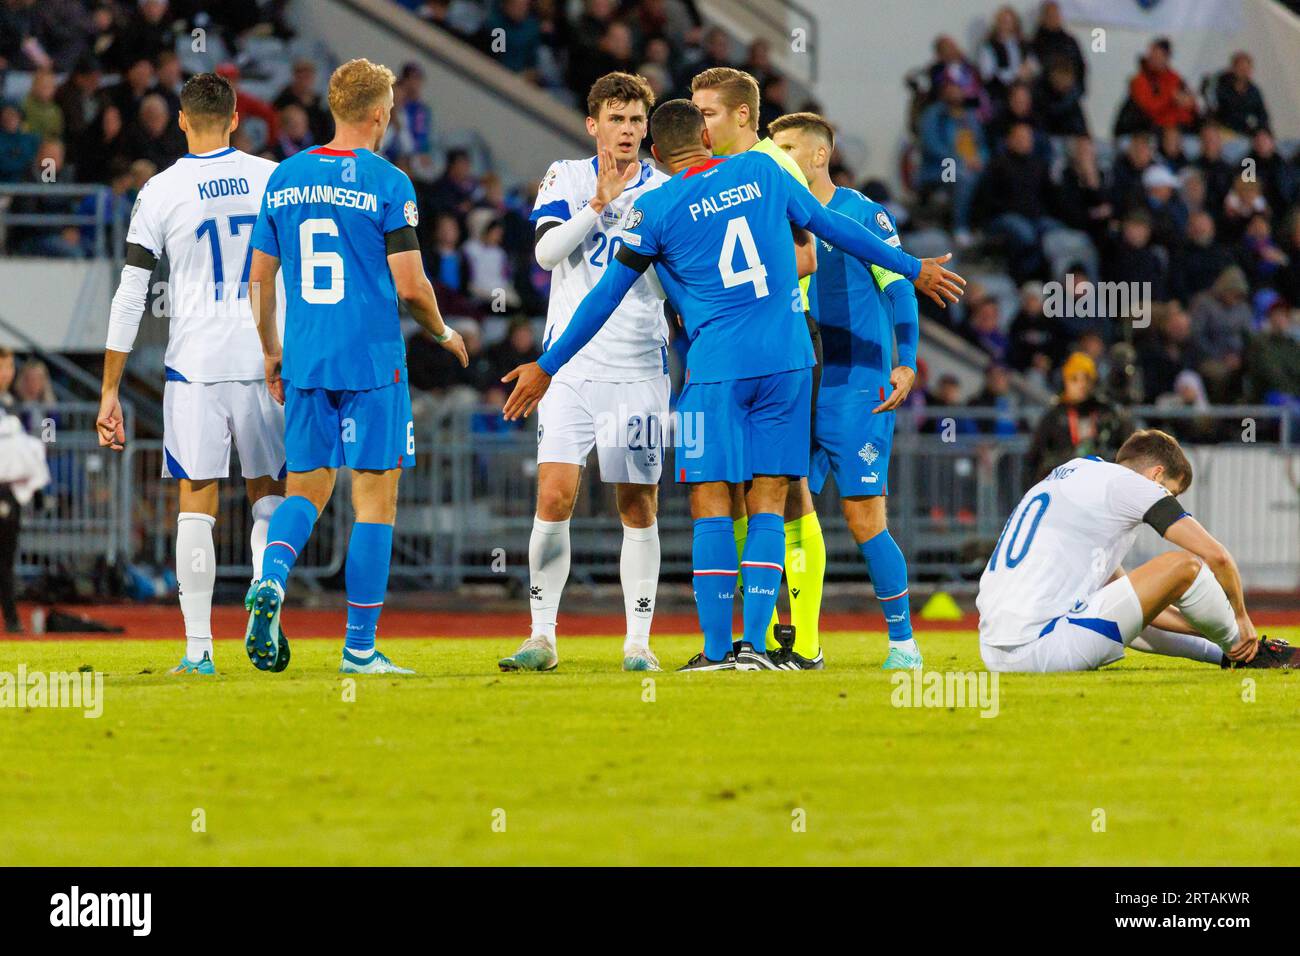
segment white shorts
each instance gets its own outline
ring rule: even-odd
[[[203,480],[229,477],[232,436],[238,450],[243,478],[266,476],[283,478],[286,460],[284,441],[284,410],[270,395],[264,380],[203,383],[167,381],[164,388],[164,448],[163,477]]]
[[[597,453],[601,479],[607,483],[658,484],[662,472],[669,416],[669,377],[664,377],[629,383],[555,379],[538,406],[538,461],[584,465],[594,447]]]
[[[1124,650],[1143,629],[1143,617],[1140,602],[1129,578],[1123,576],[1107,585],[1080,606],[1048,623],[1040,637],[1017,647],[1001,648],[981,643],[981,654],[988,671],[1033,673],[1093,670],[1119,660],[1124,656]]]

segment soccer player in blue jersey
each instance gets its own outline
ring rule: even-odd
[[[443,321],[422,264],[415,229],[419,216],[409,177],[376,154],[392,110],[394,74],[385,67],[356,58],[340,66],[330,78],[328,99],[337,132],[330,144],[300,152],[282,163],[271,176],[253,235],[250,276],[269,389],[285,406],[287,496],[271,520],[262,578],[255,595],[246,636],[246,651],[258,669],[277,670],[288,647],[279,628],[287,579],[333,489],[338,467],[351,467],[354,520],[346,558],[347,626],[341,673],[413,673],[394,664],[375,648],[375,634],[387,587],[400,472],[414,463],[415,448],[404,344],[399,325],[398,300],[440,344],[468,365],[464,342]],[[276,326],[276,275],[283,266],[287,300],[283,350]]]
[[[808,486],[817,494],[833,472],[846,521],[865,560],[876,595],[884,610],[890,647],[884,669],[920,669],[922,658],[911,631],[906,560],[886,525],[887,482],[896,408],[906,399],[915,379],[919,324],[917,299],[911,284],[900,275],[877,266],[869,266],[829,245],[823,245],[808,297],[819,320],[823,344],[823,373],[814,421]],[[847,215],[893,246],[901,245],[893,218],[884,207],[852,189],[834,186],[828,171],[834,148],[834,130],[820,115],[803,112],[775,118],[768,127],[774,143],[799,165],[813,195],[829,209]],[[820,669],[824,662],[819,648],[814,656],[801,655],[797,645],[789,661],[797,669]],[[895,338],[898,357],[894,365]]]
[[[694,456],[678,452],[677,481],[689,484],[694,527],[695,594],[705,645],[683,670],[777,669],[765,651],[764,637],[775,606],[784,555],[783,511],[790,479],[808,474],[812,349],[802,308],[790,222],[867,260],[919,281],[923,290],[956,301],[963,281],[936,260],[919,260],[882,241],[859,224],[825,208],[769,156],[752,152],[730,157],[713,157],[703,115],[690,101],[675,100],[658,107],[651,120],[654,156],[674,178],[639,199],[625,226],[625,244],[597,286],[585,297],[563,335],[536,362],[518,367],[504,378],[517,383],[503,410],[507,420],[529,415],[547,389],[551,378],[599,329],[636,279],[653,263],[666,293],[682,315],[690,342],[686,383],[677,409],[702,439]],[[745,484],[750,524],[740,564],[745,570],[744,634],[737,652],[732,647],[732,609],[738,570],[731,517],[731,487]]]

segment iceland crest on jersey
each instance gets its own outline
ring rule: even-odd
[[[871,465],[878,459],[879,455],[878,449],[871,442],[867,442],[859,452],[859,456],[866,464]]]

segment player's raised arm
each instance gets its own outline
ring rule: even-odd
[[[398,296],[418,324],[428,331],[439,345],[457,357],[463,368],[468,366],[467,350],[460,334],[446,325],[441,315],[433,288],[425,272],[418,246],[394,251],[394,244],[390,233],[388,262],[394,281]],[[410,241],[416,241],[413,228],[410,235]]]
[[[548,271],[553,270],[576,249],[599,223],[600,215],[607,205],[619,197],[630,184],[636,181],[641,172],[640,163],[630,163],[623,174],[619,173],[616,159],[611,149],[597,146],[597,185],[595,194],[583,208],[565,222],[547,218],[537,227],[534,254],[539,266]],[[553,181],[557,163],[548,173],[545,182]],[[539,195],[539,211],[545,211],[544,196]]]
[[[947,302],[956,302],[964,292],[965,280],[959,275],[943,268],[943,264],[951,260],[951,254],[938,258],[918,259],[883,241],[852,219],[825,207],[806,189],[795,184],[786,190],[789,197],[788,212],[791,221],[865,262],[897,273],[915,282],[920,289],[943,308]]]
[[[515,387],[502,409],[504,418],[511,421],[527,417],[544,395],[554,374],[580,351],[603,326],[635,282],[645,272],[652,260],[623,246],[606,269],[603,277],[582,300],[563,334],[543,354],[538,361],[519,366],[503,377],[502,382],[515,382]]]

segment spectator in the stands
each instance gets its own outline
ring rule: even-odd
[[[1175,378],[1173,390],[1156,397],[1155,404],[1158,408],[1199,411],[1207,414],[1189,416],[1181,415],[1164,419],[1153,417],[1152,424],[1172,434],[1183,442],[1215,442],[1219,436],[1219,422],[1209,413],[1210,405],[1204,382],[1199,374],[1193,369],[1184,369]]]
[[[531,0],[499,0],[483,24],[483,48],[505,68],[523,76],[530,82],[537,82],[537,73],[541,43],[541,25],[532,8]]]
[[[599,77],[614,71],[631,72],[637,63],[636,51],[631,30],[623,21],[611,20],[605,27],[595,49],[585,55],[578,62],[570,64],[569,75],[571,89],[584,101],[588,90]]]
[[[1257,215],[1250,220],[1243,237],[1241,257],[1243,267],[1252,281],[1260,284],[1273,283],[1277,274],[1289,263],[1289,258],[1274,237],[1270,219],[1263,215]]]
[[[487,374],[490,381],[496,381],[518,366],[535,361],[541,353],[532,324],[526,319],[520,318],[511,322],[506,337],[486,350]]]
[[[752,76],[761,86],[769,79],[779,74],[772,62],[770,45],[765,39],[756,38],[749,46],[746,60],[742,68]]]
[[[427,269],[436,288],[441,295],[444,289],[449,293],[462,293],[467,287],[467,268],[461,248],[461,227],[458,219],[452,212],[441,212],[436,215],[433,222],[433,240],[427,255]]]
[[[982,389],[966,403],[969,408],[995,409],[999,414],[991,418],[980,419],[977,428],[982,433],[1006,436],[1017,434],[1018,428],[1018,402],[1011,390],[1011,381],[1008,369],[996,361],[986,367]]]
[[[1056,205],[1063,222],[1071,228],[1087,233],[1098,247],[1105,241],[1115,209],[1109,195],[1097,160],[1095,142],[1090,138],[1081,136],[1070,140],[1069,162],[1055,191]]]
[[[1198,367],[1214,400],[1221,401],[1227,399],[1234,377],[1240,373],[1247,338],[1253,324],[1253,311],[1249,303],[1250,290],[1246,275],[1239,266],[1231,266],[1222,273],[1210,288],[1194,297],[1190,304],[1189,314],[1194,344],[1199,357]]]
[[[318,86],[318,71],[315,63],[307,58],[294,61],[290,82],[278,94],[272,104],[278,111],[291,104],[299,107],[305,111],[314,141],[318,143],[327,143],[333,136],[333,121]]]
[[[92,125],[80,139],[74,159],[79,179],[83,182],[106,182],[109,176],[110,165],[114,158],[124,156],[123,150],[124,126],[122,114],[116,106],[106,105]]]
[[[1114,242],[1108,258],[1106,276],[1110,281],[1133,284],[1129,288],[1140,288],[1149,291],[1149,300],[1159,302],[1167,299],[1169,259],[1165,249],[1152,246],[1152,223],[1150,214],[1144,209],[1131,209],[1123,218],[1117,238]]]
[[[1005,153],[990,161],[978,187],[977,205],[983,212],[988,232],[1005,240],[1009,243],[1010,271],[1019,283],[1037,276],[1044,264],[1042,240],[1046,234],[1063,227],[1049,215],[1049,181],[1047,164],[1033,153],[1033,129],[1029,124],[1021,123],[1013,126],[1007,137]]]
[[[1034,155],[1046,162],[1051,162],[1053,152],[1050,138],[1045,131],[1036,112],[1032,91],[1027,83],[1016,81],[1008,91],[1005,101],[998,106],[994,116],[986,125],[986,137],[999,154],[1005,149],[1005,141],[1012,127],[1020,123],[1032,126],[1034,137]]]
[[[1271,216],[1273,212],[1266,196],[1262,185],[1258,180],[1238,177],[1233,180],[1232,185],[1224,201],[1221,220],[1221,231],[1226,241],[1236,243],[1242,238],[1251,219],[1258,215]]]
[[[999,302],[994,296],[986,296],[967,303],[968,318],[964,333],[966,338],[996,363],[1006,362],[1009,350],[1009,339],[1002,327],[1002,320]]]
[[[1158,131],[1157,151],[1159,164],[1164,165],[1175,173],[1179,173],[1189,164],[1184,148],[1184,134],[1176,127],[1166,127]]]
[[[1083,89],[1074,68],[1070,63],[1058,60],[1045,68],[1035,87],[1035,110],[1040,117],[1045,131],[1052,136],[1085,137],[1089,134],[1088,125],[1082,106]]]
[[[520,307],[520,297],[513,285],[512,269],[508,255],[503,247],[504,225],[500,219],[494,219],[485,224],[478,235],[473,235],[464,243],[463,251],[468,269],[467,291],[483,307],[497,312]]]
[[[1141,60],[1139,71],[1130,82],[1129,91],[1130,97],[1150,127],[1159,128],[1172,126],[1187,129],[1192,128],[1197,118],[1197,107],[1195,97],[1183,79],[1171,66],[1172,46],[1168,38],[1158,38],[1151,43]]]
[[[394,87],[394,118],[398,121],[405,152],[410,158],[411,174],[422,180],[431,180],[434,175],[432,134],[433,120],[431,109],[423,100],[425,73],[418,64],[411,62],[404,65]]]
[[[986,121],[991,114],[990,101],[981,81],[978,70],[965,56],[961,48],[952,37],[944,35],[936,38],[934,45],[935,60],[928,68],[931,98],[937,98],[945,82],[954,83],[961,90],[965,104],[978,111],[981,120]]]
[[[462,222],[472,208],[479,189],[479,183],[474,175],[469,154],[466,150],[457,148],[447,151],[445,172],[430,187],[430,204],[434,213],[446,211],[456,215]]]
[[[1253,161],[1255,175],[1271,208],[1275,210],[1285,210],[1295,203],[1300,192],[1296,169],[1278,151],[1275,139],[1269,129],[1261,128],[1254,133],[1251,140],[1252,150],[1248,158]]]
[[[1144,207],[1150,217],[1153,243],[1173,251],[1180,245],[1186,229],[1188,213],[1179,193],[1180,180],[1164,165],[1152,165],[1143,172]]]
[[[15,227],[10,231],[9,244],[27,255],[57,258],[79,258],[83,256],[79,231],[75,226],[67,224],[51,228]],[[64,144],[60,140],[46,139],[39,144],[26,178],[32,185],[62,182],[66,156]],[[11,211],[23,215],[67,215],[73,212],[74,201],[66,196],[42,190],[34,194],[15,197]]]
[[[1030,368],[1035,362],[1035,357],[1041,355],[1046,357],[1049,370],[1055,367],[1063,354],[1065,346],[1062,327],[1056,319],[1045,314],[1044,307],[1043,287],[1041,283],[1027,282],[1021,287],[1019,311],[1012,321],[1009,333],[1010,347],[1007,358],[1010,367],[1022,372]]]
[[[180,131],[164,98],[158,94],[148,94],[141,103],[135,121],[127,125],[123,134],[122,150],[128,157],[148,159],[160,169],[168,168],[187,151],[185,137]]]
[[[55,101],[55,96],[57,85],[56,75],[51,68],[42,68],[33,72],[31,86],[23,104],[26,129],[44,139],[63,139],[65,134],[65,121],[61,110]]]
[[[975,110],[967,106],[960,85],[945,81],[940,89],[940,100],[927,107],[920,120],[921,166],[919,172],[919,184],[924,189],[948,192],[952,207],[955,238],[959,246],[968,246],[971,241],[971,218],[972,206],[979,180],[988,160],[988,151],[984,141],[983,129]]]
[[[1187,313],[1177,301],[1156,304],[1152,311],[1152,324],[1156,334],[1143,339],[1139,347],[1139,361],[1144,389],[1144,400],[1150,404],[1160,395],[1172,390],[1177,376],[1183,369],[1195,366],[1198,354],[1192,339],[1191,325]]]
[[[1132,208],[1144,205],[1144,193],[1141,176],[1156,163],[1155,149],[1150,133],[1140,132],[1132,135],[1122,154],[1115,159],[1111,173],[1111,200],[1117,213],[1121,215]]]
[[[1056,63],[1066,63],[1071,67],[1081,93],[1086,89],[1086,75],[1087,65],[1078,42],[1065,28],[1060,4],[1054,0],[1049,0],[1041,5],[1038,27],[1030,45],[1042,70],[1047,71]]]
[[[279,134],[270,145],[274,158],[278,162],[314,145],[315,141],[311,131],[309,119],[305,109],[291,102],[280,110]]]
[[[7,67],[20,70],[52,68],[58,72],[67,70],[84,48],[90,25],[84,5],[76,0],[0,0],[0,71]]]
[[[148,95],[159,92],[155,68],[152,59],[142,57],[133,61],[122,73],[119,82],[103,90],[104,101],[109,105],[115,106],[124,119],[137,116],[141,104]]]
[[[18,182],[26,177],[40,142],[40,137],[23,129],[23,114],[20,106],[12,101],[0,103],[0,182]]]
[[[80,141],[92,125],[102,108],[99,91],[102,74],[98,61],[89,56],[82,56],[55,93],[55,101],[64,117],[65,135],[74,158],[80,154]]]
[[[1181,301],[1190,302],[1192,298],[1210,287],[1226,269],[1235,264],[1232,255],[1217,239],[1215,220],[1208,212],[1200,211],[1191,214],[1187,223],[1186,239],[1172,261],[1171,276],[1172,293]]]
[[[129,18],[126,25],[107,52],[105,58],[109,65],[122,69],[142,58],[154,61],[164,50],[174,50],[177,35],[167,0],[140,0],[136,13]]]
[[[1292,303],[1300,303],[1300,207],[1291,211],[1282,224],[1281,232],[1283,249],[1287,254],[1288,262],[1279,272],[1276,278],[1277,289],[1282,296]]]
[[[1252,402],[1262,402],[1291,407],[1293,416],[1300,413],[1300,321],[1295,310],[1284,300],[1278,298],[1268,311],[1265,328],[1251,338],[1246,359],[1248,390],[1247,395]]]
[[[1098,371],[1094,360],[1084,352],[1074,352],[1061,368],[1061,392],[1036,425],[1028,456],[1033,472],[1032,480],[1039,480],[1057,466],[1073,458],[1095,455],[1111,459],[1133,430],[1128,418],[1115,407],[1097,396]]]
[[[1201,172],[1205,179],[1207,207],[1212,210],[1217,220],[1221,216],[1225,198],[1230,190],[1234,180],[1238,178],[1238,169],[1224,160],[1222,153],[1223,147],[1223,137],[1222,128],[1215,123],[1209,122],[1202,126],[1199,136],[1199,154],[1192,165]]]
[[[1244,51],[1237,51],[1232,57],[1229,69],[1218,76],[1214,89],[1215,117],[1219,123],[1242,135],[1251,136],[1259,129],[1269,129],[1269,116],[1262,93],[1253,80],[1254,62],[1250,54]]]
[[[276,110],[264,100],[248,92],[241,87],[241,72],[238,66],[231,61],[218,65],[215,72],[229,81],[236,91],[236,112],[240,115],[241,127],[250,119],[261,120],[266,126],[265,143],[273,143],[278,136],[279,119]]]
[[[134,176],[130,164],[120,157],[116,157],[110,166],[109,191],[83,197],[78,204],[76,210],[79,215],[95,216],[99,229],[104,230],[104,235],[110,239],[114,221],[120,222],[123,228],[128,225],[133,204]],[[86,225],[81,228],[81,243],[83,252],[89,257],[97,253],[95,242],[97,225]]]
[[[1002,101],[1014,82],[1028,83],[1037,75],[1038,64],[1024,35],[1020,16],[1011,6],[1005,5],[996,10],[990,30],[978,53],[978,68],[984,87],[994,102]]]

